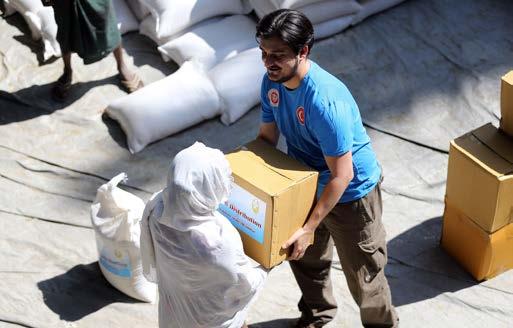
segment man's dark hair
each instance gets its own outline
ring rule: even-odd
[[[314,32],[312,24],[308,18],[302,13],[296,10],[280,9],[265,15],[259,22],[256,27],[256,36],[257,40],[266,39],[277,37],[283,41],[298,55],[300,51],[307,44],[309,52],[313,46],[314,40]]]

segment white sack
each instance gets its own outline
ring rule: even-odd
[[[350,26],[352,22],[355,15],[347,15],[314,25],[314,34],[316,39],[320,39],[328,37],[340,32]]]
[[[122,34],[133,31],[137,31],[139,28],[139,23],[134,15],[131,10],[125,2],[125,0],[112,0],[113,5],[116,16],[118,23],[117,25],[120,32]]]
[[[325,0],[268,0],[271,1],[276,8],[283,9],[296,9],[300,7],[312,4],[323,1]],[[343,0],[338,0],[341,1],[345,1]]]
[[[132,297],[147,302],[154,302],[156,297],[156,285],[147,281],[143,274],[140,250],[140,222],[144,208],[144,202],[138,197],[117,187],[120,182],[126,179],[126,173],[121,173],[98,189],[96,198],[91,207],[91,221],[95,232],[97,248],[99,256],[99,266],[104,276],[115,288]]]
[[[4,1],[4,8],[3,17],[7,17],[15,13],[17,13],[16,12],[15,8],[10,5],[9,3]]]
[[[143,20],[146,16],[148,16],[150,13],[149,9],[142,3],[142,0],[127,0],[127,3],[134,14],[139,21]]]
[[[363,7],[355,16],[352,22],[352,26],[360,22],[366,18],[372,15],[382,11],[398,4],[405,0],[357,0]]]
[[[266,271],[244,254],[240,235],[227,219],[216,211],[219,205],[226,200],[231,189],[231,172],[228,161],[219,150],[206,147],[200,143],[196,143],[175,156],[169,171],[166,188],[154,196],[146,206],[141,223],[141,250],[145,276],[158,282],[159,290],[159,327],[240,328],[243,324],[249,307],[262,287],[266,277]]]
[[[60,46],[57,40],[57,33],[58,27],[55,21],[54,13],[53,8],[49,7],[44,7],[37,13],[37,17],[39,17],[40,23],[40,32],[42,41],[44,46],[44,50],[43,57],[45,61],[54,56],[59,58],[61,55],[61,51]]]
[[[55,20],[53,8],[43,6],[41,0],[4,0],[6,5],[9,5],[21,14],[27,23],[31,32],[33,40],[42,40],[44,47],[43,57],[46,61],[53,56],[59,57],[61,53],[60,47],[56,39],[57,33],[57,26]]]
[[[30,29],[32,38],[34,40],[39,40],[41,37],[41,33],[40,31],[41,27],[41,23],[39,17],[37,16],[37,12],[44,8],[40,0],[5,0],[5,4],[13,8],[22,15]]]
[[[260,48],[256,47],[245,51],[232,58],[225,61],[217,65],[209,72],[209,76],[213,83],[219,95],[221,111],[221,122],[226,125],[232,124],[260,102],[260,90],[262,78],[266,71],[261,59],[261,53]]]
[[[140,22],[139,27],[139,33],[145,36],[146,36],[152,40],[158,45],[164,44],[167,39],[162,39],[161,41],[157,35],[157,29],[156,20],[154,16],[150,15],[148,15]]]
[[[156,20],[154,16],[150,15],[141,21],[139,28],[139,33],[146,36],[152,40],[158,45],[162,45],[187,33],[193,29],[200,28],[198,27],[209,25],[216,22],[221,20],[223,17],[214,17],[200,22],[194,25],[188,27],[170,36],[162,38],[158,38],[157,32],[158,34]]]
[[[233,15],[216,22],[209,24],[204,24],[189,31],[181,36],[166,43],[158,48],[165,60],[171,59],[180,65],[187,61],[194,61],[202,67],[207,70],[211,68],[218,63],[233,56],[237,55],[240,51],[248,49],[255,45],[255,22],[244,15]]]
[[[108,107],[106,112],[111,117],[119,122],[127,137],[128,146],[131,152],[135,153],[141,150],[150,143],[168,136],[202,121],[213,117],[219,114],[219,97],[209,78],[191,62],[186,62],[178,71],[135,92],[112,102]]]
[[[347,15],[354,14],[360,10],[361,10],[361,6],[354,0],[329,0],[327,1],[319,2],[305,6],[300,7],[295,9],[302,12],[308,17],[312,24],[317,24]]]
[[[307,16],[313,25],[317,24],[355,13],[361,10],[361,6],[354,0],[322,0],[321,2],[317,1],[310,3],[306,2],[300,2],[306,4],[294,8]],[[273,11],[280,9],[279,5],[274,3],[272,0],[249,0],[253,6],[258,17],[262,18],[264,16]]]
[[[156,20],[156,35],[158,39],[168,38],[178,32],[203,20],[220,15],[237,14],[244,14],[244,7],[241,0],[215,0],[215,4],[212,0],[178,0],[174,1],[164,0],[142,0]]]
[[[271,0],[248,0],[248,1],[252,7],[259,18],[263,17],[269,13],[278,9],[280,7],[278,7],[271,2]]]

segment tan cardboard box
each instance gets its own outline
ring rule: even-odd
[[[495,277],[501,273],[513,268],[513,224],[508,224],[494,233],[489,234],[483,230],[461,211],[452,205],[450,198],[447,198],[444,216],[442,238],[441,245],[452,256],[478,281]]]
[[[232,169],[234,180],[234,187],[228,201],[220,206],[219,212],[228,218],[240,232],[246,254],[265,267],[270,268],[282,262],[287,256],[286,252],[281,249],[282,244],[299,228],[303,225],[307,218],[314,201],[317,186],[318,172],[305,166],[261,140],[256,140],[234,152],[226,155]]]
[[[511,136],[513,136],[513,71],[511,71],[502,77],[501,88],[501,113],[500,128],[506,133]]]
[[[513,139],[507,136],[489,123],[479,128],[451,141],[449,156],[446,196],[450,199],[452,204],[487,232],[494,232],[508,224],[513,222]]]

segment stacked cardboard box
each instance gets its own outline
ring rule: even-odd
[[[218,211],[229,219],[235,227],[239,230],[246,254],[265,267],[270,268],[282,262],[287,256],[286,250],[281,249],[282,244],[299,228],[304,224],[314,202],[317,185],[318,172],[303,165],[261,140],[255,140],[238,150],[226,156],[230,164],[234,180],[233,189],[229,199],[221,205]]]
[[[468,271],[478,280],[489,279],[503,272],[513,268],[513,101],[513,71],[503,77],[501,92],[501,130],[497,129],[491,124],[487,124],[451,141],[449,159],[442,240],[442,246]]]

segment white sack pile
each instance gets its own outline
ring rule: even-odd
[[[159,45],[163,44],[179,35],[188,28],[207,19],[223,15],[229,15],[244,14],[248,13],[248,7],[244,6],[241,0],[215,0],[215,4],[212,0],[181,0],[177,1],[161,0],[141,0],[149,10],[152,15],[146,17],[141,23],[140,32],[153,40]]]
[[[124,0],[112,0],[112,2],[118,23],[117,25],[120,32],[122,34],[133,31],[138,31],[139,27],[139,23],[136,17],[128,5]]]
[[[133,154],[140,151],[150,143],[180,131],[186,128],[220,114],[220,106],[218,94],[212,83],[203,71],[195,66],[192,62],[186,62],[180,69],[173,74],[151,84],[131,94],[113,101],[108,107],[106,111],[108,115],[119,122],[126,135],[129,149]]]
[[[53,56],[60,57],[61,53],[60,47],[56,39],[57,31],[57,26],[55,22],[53,7],[43,7],[41,0],[4,0],[4,4],[8,7],[12,8],[21,14],[27,23],[31,32],[33,40],[42,40],[44,47],[43,59],[47,60]]]
[[[126,0],[128,5],[139,22],[140,21],[141,21],[145,18],[150,14],[150,11],[142,1],[144,0]]]
[[[226,125],[232,124],[260,102],[260,89],[265,70],[261,60],[261,52],[258,47],[254,47],[239,54],[215,66],[208,74],[216,89],[219,95],[220,102],[221,122]]]
[[[143,274],[140,246],[140,223],[145,205],[143,201],[138,197],[116,186],[127,177],[125,173],[121,173],[99,188],[94,202],[91,207],[91,215],[92,225],[95,231],[96,243],[99,256],[99,266],[104,276],[115,288],[132,297],[147,302],[155,302],[157,289],[155,284],[147,281]]]
[[[171,59],[179,65],[187,61],[194,61],[202,67],[207,70],[224,60],[232,57],[236,55],[241,51],[254,47],[255,43],[255,21],[244,15],[233,15],[222,19],[195,27],[186,33],[166,43],[158,48],[165,60]]]
[[[360,4],[354,0],[249,0],[256,13],[260,18],[273,11],[280,9],[294,9],[303,12],[310,20],[314,26],[315,36],[318,39],[324,38],[330,36],[339,32],[351,25],[354,16],[361,8]]]

